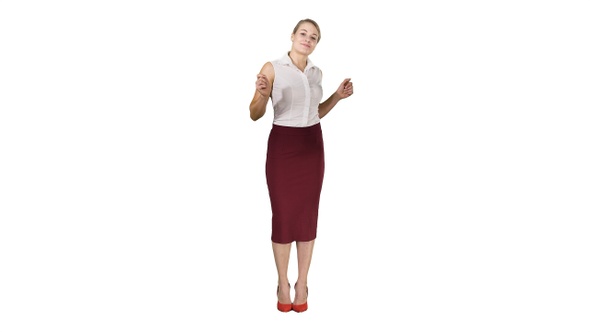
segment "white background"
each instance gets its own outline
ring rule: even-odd
[[[225,1],[3,1],[0,10],[0,331],[293,331],[297,330],[424,331],[588,331],[590,327],[590,175],[590,95],[590,14],[585,1],[351,1],[327,2]],[[317,240],[309,278],[309,310],[301,315],[276,311],[276,274],[270,242],[270,209],[264,174],[264,159],[273,110],[257,122],[250,121],[248,109],[256,75],[265,62],[282,56],[290,47],[290,33],[298,20],[309,17],[319,22],[323,37],[310,59],[323,70],[325,98],[346,78],[352,78],[356,94],[340,103],[322,122],[326,152],[326,169]],[[289,273],[293,284],[297,274],[294,255]]]

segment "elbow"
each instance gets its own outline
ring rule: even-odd
[[[256,110],[252,110],[251,108],[250,112],[250,116],[251,120],[256,121],[261,118],[264,114],[264,112],[257,112]]]
[[[251,105],[249,109],[250,113],[250,116],[251,120],[256,121],[257,119],[255,115],[255,113]]]
[[[255,112],[254,113],[251,109],[250,111],[250,117],[252,121],[255,121],[259,119],[259,116],[256,115]]]

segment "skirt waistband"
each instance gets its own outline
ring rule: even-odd
[[[314,134],[321,133],[321,127],[320,122],[311,126],[305,127],[296,127],[284,126],[273,124],[272,128],[272,132],[275,133],[289,135],[310,135]]]

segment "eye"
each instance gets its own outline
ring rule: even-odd
[[[310,38],[315,41],[317,38],[315,37]]]

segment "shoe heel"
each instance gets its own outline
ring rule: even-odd
[[[292,306],[292,310],[298,313],[304,312],[308,309],[308,305],[306,301],[305,303],[301,304],[293,304]]]
[[[282,312],[290,312],[293,308],[292,309],[292,304],[284,304],[277,301],[277,309]]]

